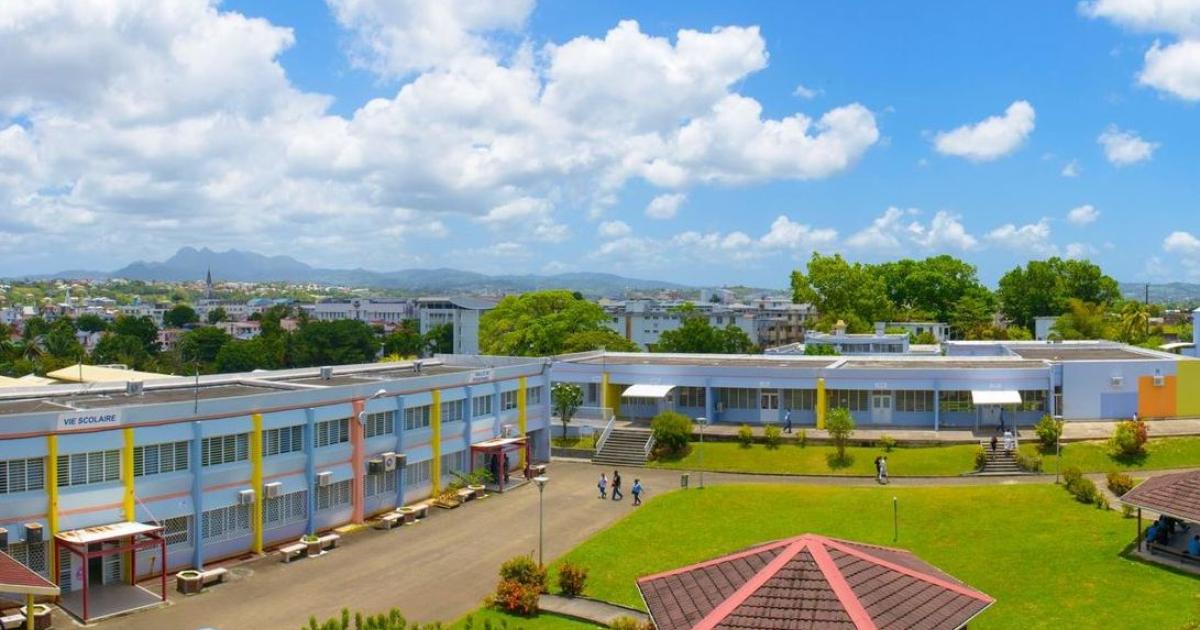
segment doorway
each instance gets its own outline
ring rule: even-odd
[[[873,424],[891,424],[892,420],[893,397],[890,392],[873,392],[871,397],[872,401],[871,408],[871,416]]]
[[[779,394],[777,390],[762,390],[760,393],[760,420],[764,423],[774,423],[779,421]]]

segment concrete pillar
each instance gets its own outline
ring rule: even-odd
[[[259,554],[263,554],[263,512],[265,500],[263,482],[263,419],[261,414],[256,413],[251,415],[252,425],[252,431],[250,437],[250,453],[252,469],[251,478],[251,486],[254,491],[254,501],[251,511],[251,523],[253,535],[253,552]]]
[[[395,398],[396,410],[396,421],[394,425],[394,431],[396,439],[396,446],[395,451],[399,454],[406,455],[405,446],[405,403],[403,395]],[[398,468],[397,491],[396,506],[404,506],[406,477],[407,457],[405,457],[405,465]]]
[[[204,553],[202,520],[204,511],[203,466],[203,433],[200,421],[192,421],[192,440],[190,446],[190,466],[192,473],[192,482],[191,491],[193,506],[193,558],[192,565],[195,570],[203,570]]]
[[[933,401],[934,429],[936,432],[940,430],[940,382],[934,382]]]
[[[316,438],[315,429],[315,410],[309,407],[305,412],[306,422],[303,434],[303,446],[306,458],[305,472],[307,479],[306,486],[309,490],[307,494],[307,515],[306,534],[315,534],[316,513],[317,503],[316,497],[318,490],[316,483],[316,468],[315,445]]]
[[[715,396],[716,391],[707,380],[704,387],[705,395],[705,416],[710,424],[716,420],[715,415],[715,405],[716,403]]]
[[[821,377],[817,379],[816,386],[816,428],[820,430],[825,430],[827,407],[827,400],[825,379]]]
[[[441,390],[432,390],[431,395],[430,423],[431,429],[431,495],[435,496],[440,493],[441,487]]]
[[[352,450],[351,460],[352,472],[352,523],[361,524],[365,521],[364,512],[365,464],[364,426],[358,419],[365,407],[365,403],[362,399],[352,401],[351,417],[349,421],[350,439]]]

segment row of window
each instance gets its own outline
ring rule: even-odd
[[[266,499],[263,504],[262,520],[264,527],[268,529],[281,527],[289,524],[306,520],[308,511],[307,498],[307,491],[303,490],[272,498]]]

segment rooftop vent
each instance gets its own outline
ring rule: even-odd
[[[329,366],[320,367],[320,378],[323,380],[331,380],[333,376],[333,367]]]
[[[128,381],[126,384],[126,396],[141,396],[143,393],[143,381]]]

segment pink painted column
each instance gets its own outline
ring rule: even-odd
[[[352,405],[352,415],[349,421],[352,452],[351,462],[352,470],[352,522],[356,524],[364,524],[364,498],[365,476],[364,441],[364,427],[358,418],[365,408],[364,400],[353,400]]]

